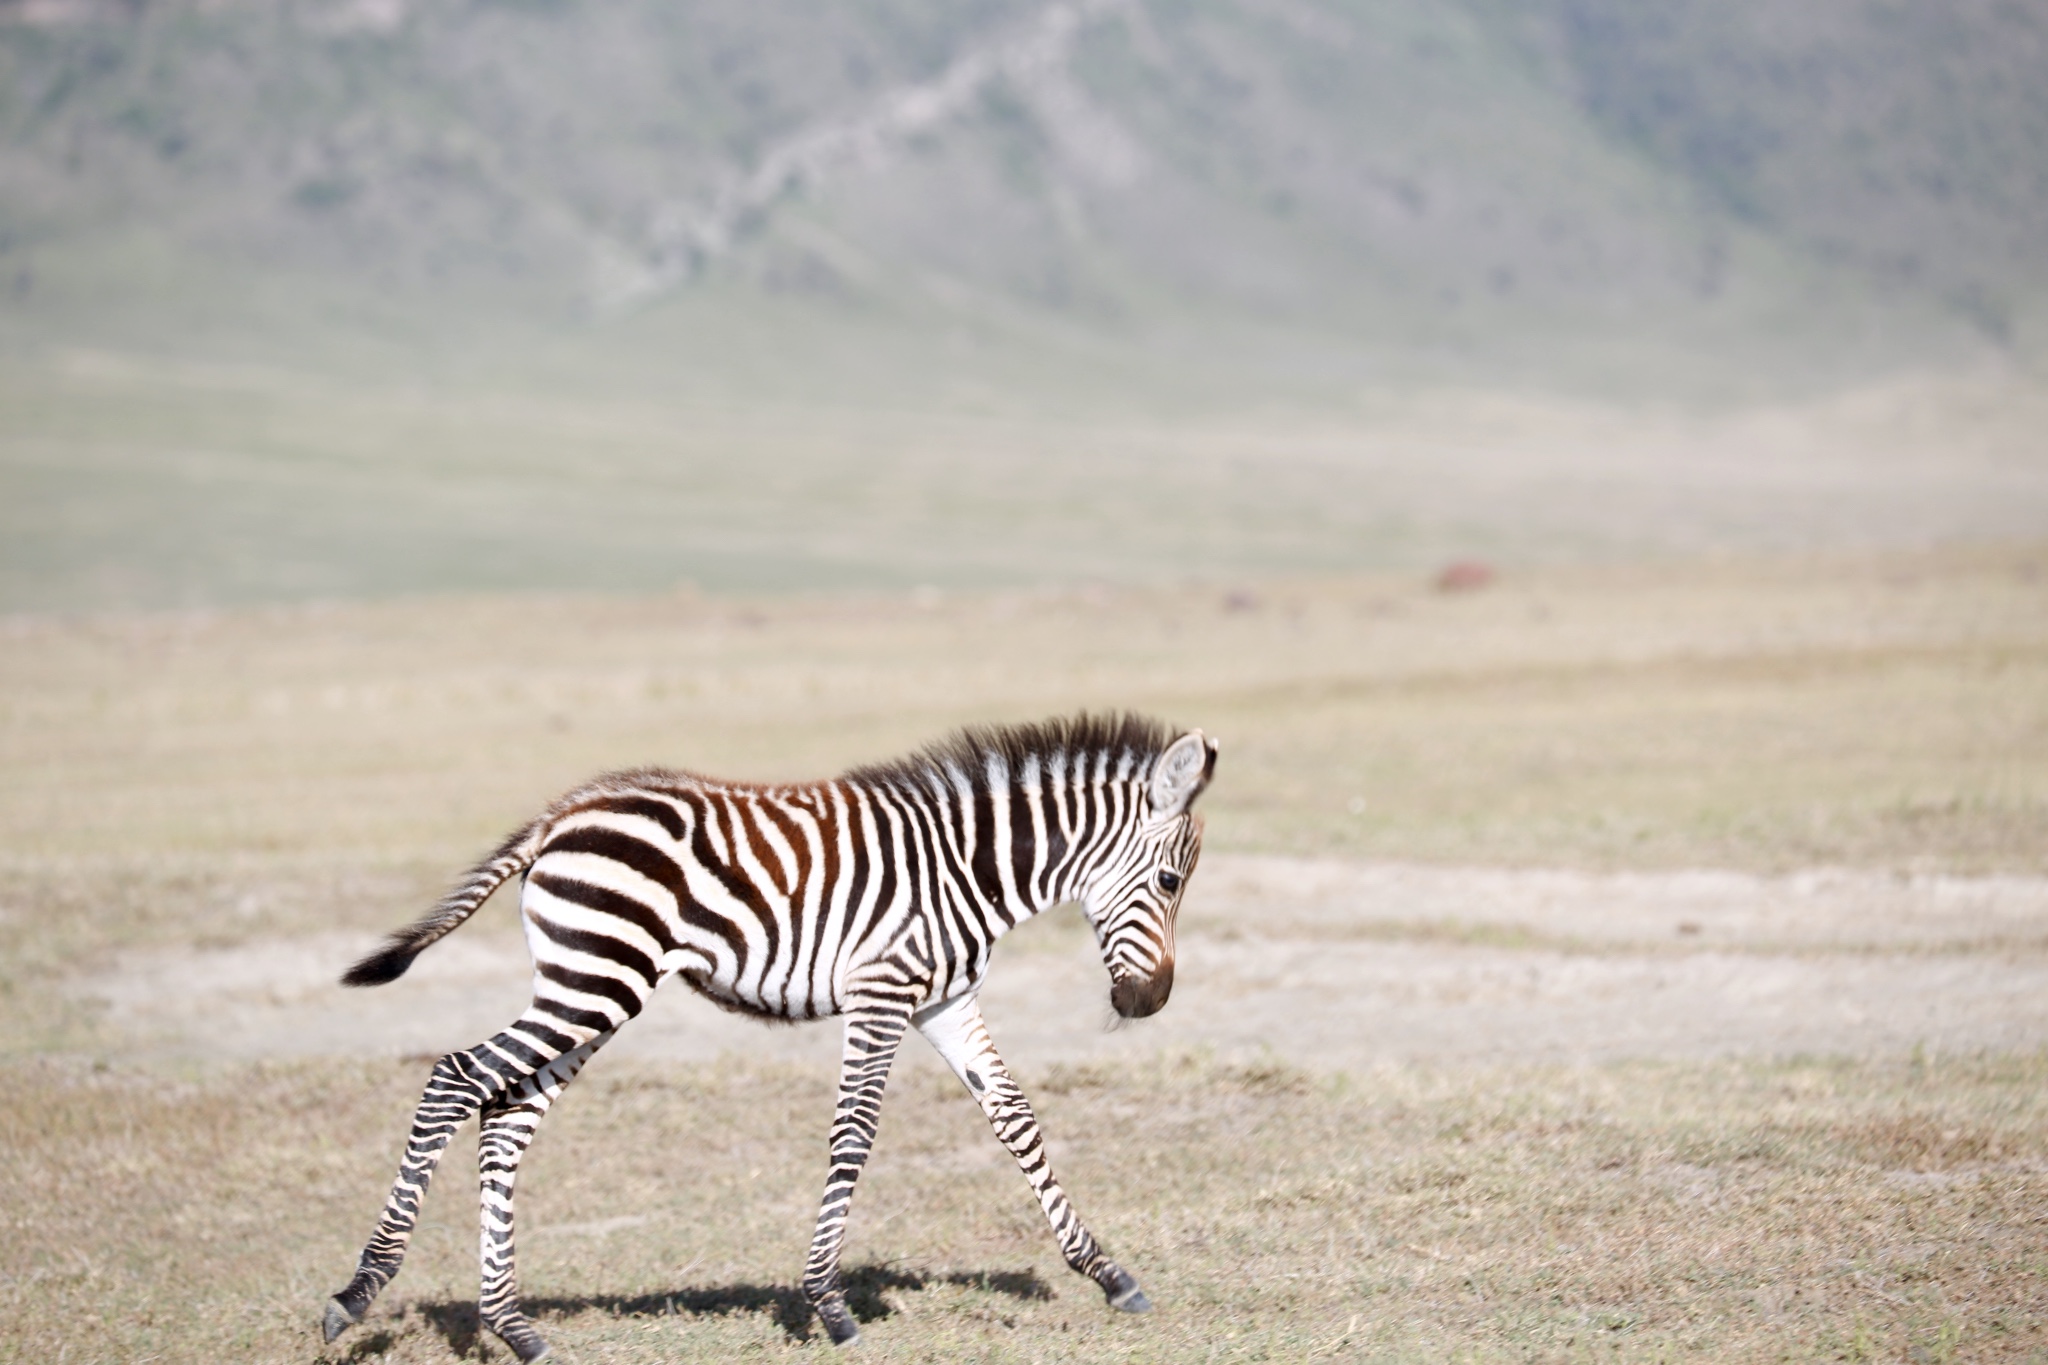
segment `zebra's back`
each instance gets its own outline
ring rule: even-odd
[[[521,900],[538,993],[615,1026],[635,1014],[659,982],[673,974],[722,1005],[769,1018],[804,1019],[835,1014],[843,1005],[848,974],[899,934],[922,898],[916,842],[899,836],[916,818],[863,784],[843,780],[788,786],[741,786],[663,770],[644,770],[603,778],[551,813]]]

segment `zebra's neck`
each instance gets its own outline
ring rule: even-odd
[[[1020,920],[1069,902],[1085,901],[1093,884],[1126,848],[1139,820],[1143,769],[1132,754],[1097,751],[1027,756],[1013,773],[1000,757],[990,758],[984,778],[990,827],[985,838],[991,863],[1013,867],[1016,893],[1005,897]]]

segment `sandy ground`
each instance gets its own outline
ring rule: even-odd
[[[1004,944],[984,1000],[997,1040],[1019,1071],[1160,1050],[1202,1048],[1226,1057],[1268,1055],[1303,1068],[1355,1070],[1402,1061],[1553,1061],[1807,1054],[1869,1055],[2048,1045],[2048,879],[1915,877],[1836,871],[1772,878],[1725,872],[1599,875],[1217,856],[1205,860],[1183,913],[1176,994],[1156,1018],[1113,1029],[1102,970],[1086,931],[1071,909],[1025,928]],[[167,1059],[437,1053],[476,1041],[514,1017],[525,1002],[525,952],[503,902],[423,957],[406,979],[382,990],[344,991],[334,977],[374,939],[344,934],[130,955],[73,987],[103,1005],[111,1042],[125,1052]],[[831,1062],[838,1048],[835,1024],[763,1027],[671,987],[611,1045],[621,1055],[702,1060],[730,1052]]]

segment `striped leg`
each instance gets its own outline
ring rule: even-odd
[[[578,1029],[578,1037],[565,1037],[560,1019],[530,1011],[507,1030],[474,1047],[444,1056],[435,1065],[416,1113],[405,1154],[379,1223],[364,1249],[352,1282],[329,1302],[322,1322],[325,1339],[330,1342],[362,1317],[369,1304],[400,1269],[433,1174],[451,1136],[463,1122],[558,1059],[581,1048],[601,1032],[595,1028]],[[542,1040],[550,1040],[549,1050],[541,1052]]]
[[[592,1054],[613,1035],[605,1032],[547,1065],[512,1091],[486,1105],[480,1117],[479,1150],[481,1290],[479,1304],[482,1323],[500,1337],[526,1365],[542,1360],[548,1353],[548,1345],[519,1308],[514,1249],[514,1190],[519,1164],[545,1114]]]
[[[858,1005],[848,1011],[845,1024],[840,1091],[830,1137],[830,1169],[803,1280],[803,1287],[835,1345],[847,1345],[858,1339],[858,1328],[847,1307],[838,1274],[850,1200],[860,1173],[872,1149],[888,1073],[911,1016],[908,1004],[896,1000]]]
[[[1147,1312],[1152,1305],[1133,1277],[1108,1258],[1084,1224],[1051,1171],[1035,1114],[995,1049],[974,995],[970,994],[928,1007],[915,1016],[916,1025],[974,1096],[999,1139],[1017,1161],[1039,1201],[1069,1266],[1099,1283],[1113,1307],[1129,1312]]]

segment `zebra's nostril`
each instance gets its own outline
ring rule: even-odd
[[[1171,992],[1174,977],[1173,964],[1169,958],[1149,977],[1126,976],[1112,981],[1111,1003],[1118,1015],[1125,1018],[1143,1018],[1155,1013],[1164,1006]]]

